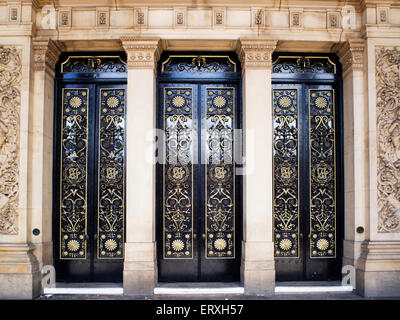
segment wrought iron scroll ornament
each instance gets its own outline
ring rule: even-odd
[[[174,55],[170,55],[162,64],[161,72],[175,72],[180,73],[187,72],[194,73],[198,72],[211,73],[219,73],[236,72],[236,63],[231,60],[229,56],[212,56]]]
[[[334,90],[313,90],[309,89],[309,99],[310,103],[309,107],[310,139],[310,220],[311,238],[310,246],[311,258],[327,258],[336,256],[336,186],[335,143]]]
[[[89,92],[87,88],[78,89],[80,88],[68,89],[64,88],[62,94],[61,153],[61,164],[60,203],[60,259],[86,259],[87,212],[87,163],[88,121],[88,100]]]
[[[193,112],[192,108],[193,92],[193,88],[172,87],[168,87],[164,89],[164,126],[166,134],[166,162],[163,169],[164,170],[163,201],[164,205],[163,222],[163,229],[164,251],[163,255],[165,259],[193,259],[193,147]]]
[[[299,134],[298,111],[298,94],[297,89],[281,89],[277,90],[273,90],[273,116],[274,136],[273,140],[274,192],[274,237],[275,257],[296,258],[299,256],[299,161],[299,143],[298,138]]]
[[[336,74],[336,64],[331,61],[329,57],[299,56],[279,56],[273,63],[272,73],[321,73]]]
[[[233,140],[234,119],[235,105],[235,89],[228,87],[220,87],[216,88],[206,88],[206,154],[207,158],[206,173],[206,240],[206,258],[223,258],[227,259],[235,257],[235,181],[234,176],[235,168],[233,158],[234,151]]]
[[[118,56],[69,56],[66,61],[61,64],[61,73],[98,73],[115,72],[122,73],[127,72],[126,63]]]
[[[99,112],[100,116],[99,127],[99,163],[98,192],[98,258],[102,259],[109,258],[123,258],[124,230],[125,182],[124,184],[125,170],[125,114],[126,110],[125,103],[126,98],[125,89],[121,88],[115,88],[111,89],[100,89],[100,105]]]

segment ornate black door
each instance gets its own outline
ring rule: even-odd
[[[63,56],[60,60],[56,84],[55,123],[54,198],[54,256],[57,281],[80,282],[78,281],[117,282],[122,281],[122,265],[124,254],[125,180],[125,125],[126,103],[126,74],[125,63],[117,56]]]
[[[158,146],[159,150],[157,170],[157,244],[159,281],[239,281],[241,229],[240,178],[236,173],[235,155],[237,142],[235,138],[240,127],[240,110],[239,106],[240,82],[232,76],[237,76],[236,64],[227,56],[186,56],[166,55],[162,61],[159,80],[158,107],[158,128],[162,129],[164,138]]]
[[[343,207],[342,192],[341,111],[340,95],[341,87],[339,66],[332,57],[310,56],[292,56],[278,55],[273,65],[272,105],[273,120],[274,212],[274,237],[276,272],[277,280],[332,280],[341,278],[342,226]]]

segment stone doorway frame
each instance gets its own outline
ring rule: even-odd
[[[47,39],[34,39],[29,47],[25,45],[23,55],[32,54],[28,62],[31,83],[24,84],[23,99],[30,107],[21,111],[21,129],[27,141],[27,148],[20,151],[28,152],[28,157],[21,160],[21,168],[26,168],[21,184],[21,196],[26,197],[26,206],[22,205],[19,224],[24,226],[21,231],[23,238],[1,237],[0,254],[5,253],[6,258],[1,264],[0,282],[4,281],[4,276],[13,278],[15,294],[8,292],[10,297],[31,298],[40,294],[40,270],[44,265],[53,264],[52,243],[52,207],[51,202],[52,182],[54,86],[54,67],[61,52],[85,50],[89,47],[87,41],[58,42]],[[295,41],[281,41],[259,38],[247,38],[236,41],[225,41],[225,49],[217,46],[219,51],[236,51],[242,64],[244,149],[245,155],[255,154],[254,136],[257,136],[257,143],[266,146],[257,152],[257,157],[246,159],[249,170],[243,181],[244,204],[241,279],[246,294],[272,295],[274,291],[275,277],[272,231],[272,148],[271,77],[272,53],[276,50],[286,51],[289,44],[292,51],[304,51],[304,46]],[[126,36],[119,40],[107,40],[94,47],[101,51],[126,50],[128,65],[128,104],[130,108],[127,115],[127,194],[132,194],[127,199],[126,227],[127,231],[123,281],[124,293],[135,295],[152,295],[157,284],[157,266],[155,234],[155,167],[152,162],[154,147],[156,80],[156,68],[162,49],[167,47],[161,38],[140,38]],[[361,244],[369,233],[368,181],[368,118],[359,119],[359,111],[368,114],[368,107],[364,92],[366,78],[364,74],[364,40],[355,39],[340,43],[330,43],[327,50],[337,53],[343,66],[344,103],[345,213],[345,232],[343,264],[356,266],[361,250]],[[198,40],[187,40],[185,46],[186,50],[194,49],[199,46]],[[26,295],[20,295],[18,289],[22,283],[28,287]],[[145,150],[148,158],[135,156],[135,150]],[[357,226],[364,226],[366,233],[358,234],[355,230]],[[310,48],[315,51],[321,50],[316,40]],[[32,229],[40,229],[40,235],[32,235]],[[365,281],[362,275],[357,282],[361,284]],[[24,264],[24,269],[17,268]],[[146,109],[141,106],[152,106]]]

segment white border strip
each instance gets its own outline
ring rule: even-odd
[[[123,293],[123,288],[118,288],[120,287],[114,288],[105,287],[101,288],[102,287],[94,288],[59,288],[55,287],[57,288],[44,288],[43,290],[43,294],[83,294],[110,295],[122,295]]]
[[[278,286],[276,287],[275,288],[275,293],[305,293],[324,292],[352,292],[354,287],[350,286]]]
[[[225,294],[244,294],[244,287],[215,288],[177,288],[161,287],[157,287],[153,290],[155,295],[202,295]]]

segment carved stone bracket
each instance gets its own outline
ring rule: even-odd
[[[344,73],[351,68],[354,70],[362,70],[364,63],[364,50],[365,44],[364,40],[360,39],[351,39],[346,42],[342,44],[338,44],[334,49],[337,53],[339,57],[343,69],[343,73]]]
[[[20,49],[12,46],[0,46],[0,233],[7,234],[18,234],[17,218],[19,205],[19,151],[21,94],[22,62],[22,53]]]
[[[145,38],[125,37],[121,38],[122,45],[127,55],[127,59],[128,69],[135,68],[142,68],[146,69],[150,68],[157,69],[157,63],[160,57],[161,53],[161,47],[160,49],[161,42],[159,38]]]
[[[242,70],[245,70],[247,68],[258,68],[256,69],[270,68],[272,65],[272,54],[275,49],[277,44],[277,40],[270,40],[248,39],[241,39],[237,49],[237,53],[242,65]]]
[[[34,71],[45,71],[47,66],[47,68],[54,73],[55,65],[62,50],[62,45],[59,44],[51,40],[33,40],[34,60]]]

